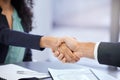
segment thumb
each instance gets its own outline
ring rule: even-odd
[[[61,38],[58,38],[56,45],[56,47],[58,47],[65,41]]]
[[[77,47],[78,43],[79,42],[75,39],[71,37],[64,37],[63,39],[67,46],[73,51],[75,51]]]

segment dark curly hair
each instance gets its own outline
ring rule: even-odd
[[[21,22],[24,28],[25,28],[29,31],[33,30],[32,29],[32,21],[33,13],[31,12],[31,8],[33,8],[33,1],[31,0],[11,0],[11,3],[13,7],[17,10],[18,14],[22,21]]]

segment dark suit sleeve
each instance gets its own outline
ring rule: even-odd
[[[15,31],[9,29],[7,20],[5,16],[1,14],[0,15],[0,43],[7,45],[10,45],[23,47],[35,49],[39,50],[43,50],[43,48],[40,48],[40,43],[39,43],[42,36],[34,35],[26,33]]]
[[[23,47],[35,49],[42,50],[42,48],[40,48],[40,43],[39,43],[42,36],[34,35],[26,33],[15,31],[11,30],[7,28],[3,28],[5,29],[0,30],[0,43],[2,43],[6,45],[10,45]]]
[[[120,43],[113,43],[101,42],[98,48],[98,59],[99,63],[104,64],[116,66],[119,66],[120,68]]]

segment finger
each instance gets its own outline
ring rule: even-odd
[[[62,62],[65,63],[67,62],[65,57],[64,59],[63,57]]]
[[[69,50],[71,52],[68,48],[65,48],[67,47],[62,44],[58,49],[60,53],[63,53],[65,58],[66,58],[67,61],[71,61],[72,60],[70,56],[67,54],[69,54]]]
[[[58,47],[64,42],[62,38],[58,38],[56,45]]]
[[[62,55],[61,53],[58,57],[58,58],[61,62],[64,57],[63,53]]]
[[[78,58],[77,57],[76,62],[80,60],[81,57],[78,52],[74,52],[74,56],[75,54]]]
[[[72,59],[69,61],[66,62],[69,63],[73,63],[78,62],[76,60]]]
[[[78,60],[79,58],[76,55],[73,54],[73,52],[67,47],[67,45],[64,43],[61,45],[61,47],[60,47],[62,51],[65,51],[65,52],[61,52],[64,53],[64,55],[69,58],[70,57],[71,58],[75,60]],[[67,55],[69,55],[67,56]],[[69,57],[68,56],[69,56]]]
[[[68,54],[72,59],[76,60],[80,59],[78,57],[71,52],[68,53]]]
[[[68,55],[69,53],[73,54],[74,57],[74,54],[65,46],[61,45],[59,49],[60,53],[64,53],[65,56],[64,57],[66,58],[66,62],[69,63],[75,63],[77,59],[74,59],[72,56],[72,58]]]
[[[53,52],[55,57],[58,57],[60,55],[59,51],[55,51]]]
[[[56,50],[52,49],[52,52],[55,53],[55,51]]]
[[[64,37],[63,39],[68,48],[69,48],[73,51],[77,51],[79,47],[78,44],[79,42],[75,39],[71,37]]]

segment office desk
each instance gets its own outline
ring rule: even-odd
[[[99,64],[95,65],[90,65],[90,61],[89,64],[87,60],[86,62],[82,62],[78,64],[65,64],[58,62],[28,62],[17,64],[18,65],[31,69],[39,72],[43,72],[48,73],[48,68],[61,69],[66,69],[71,68],[69,69],[73,68],[77,68],[75,69],[79,68],[78,69],[84,66],[85,67],[93,68],[104,72],[105,73],[110,75],[118,79],[120,79],[120,69],[118,68],[117,70],[115,69],[108,68],[108,66],[102,65],[97,65]],[[48,79],[44,79],[47,80],[53,80],[50,78]],[[87,61],[88,64],[86,64]]]
[[[21,67],[26,67],[26,68],[34,70],[40,72],[48,73],[48,68],[61,69],[66,69],[71,68],[69,69],[74,68],[80,68],[80,66],[79,65],[71,64],[64,64],[60,62],[25,62],[17,64],[17,65],[23,66]],[[50,78],[48,79],[43,79],[46,80],[53,80]]]

